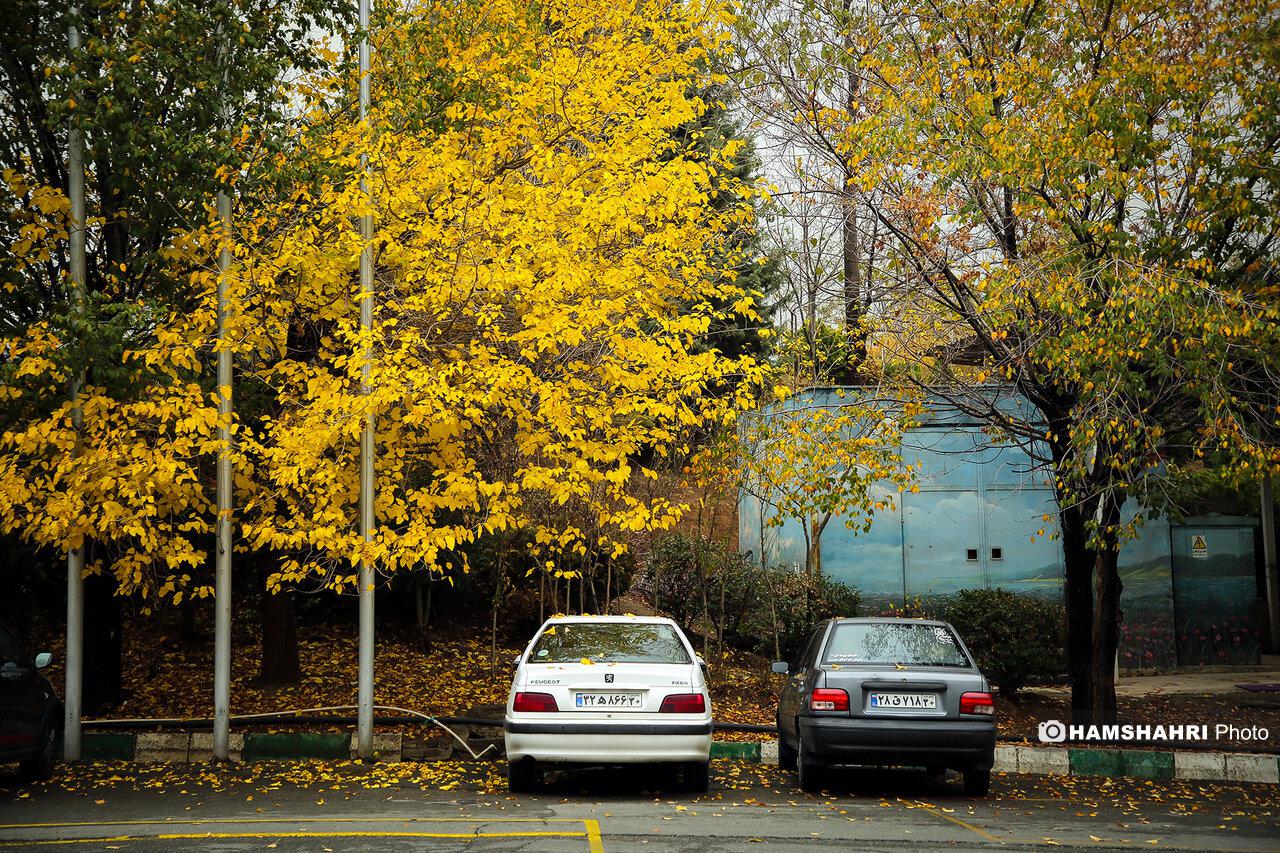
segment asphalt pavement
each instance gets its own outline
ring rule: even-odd
[[[904,772],[870,771],[838,773],[821,796],[799,792],[793,774],[763,765],[717,760],[710,793],[698,796],[680,793],[663,774],[642,769],[601,769],[551,775],[544,790],[534,795],[508,795],[496,764],[382,765],[371,769],[353,763],[262,763],[223,768],[188,765],[82,765],[46,783],[27,787],[0,772],[0,849],[165,853],[175,851],[326,853],[377,851],[615,851],[896,850],[906,848],[967,850],[1069,848],[1218,851],[1280,851],[1280,793],[1275,786],[998,775],[987,798],[965,797],[955,776],[939,781]]]

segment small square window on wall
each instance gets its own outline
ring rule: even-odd
[[[966,550],[966,560],[971,561],[978,561],[978,549],[974,548],[970,548]]]
[[[1003,549],[1000,547],[992,547],[991,550],[991,560],[1003,560]]]

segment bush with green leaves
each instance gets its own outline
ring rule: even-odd
[[[751,650],[790,661],[798,658],[815,625],[824,619],[859,616],[861,604],[859,592],[853,587],[822,575],[809,575],[790,567],[757,568],[762,594],[753,610],[746,633],[752,638]]]
[[[1001,695],[1015,700],[1018,691],[1027,685],[1056,679],[1065,672],[1064,643],[1064,613],[1060,603],[1048,598],[996,588],[963,590],[954,595],[934,602],[938,617],[952,623],[969,648],[979,667],[998,687]]]
[[[724,545],[679,534],[670,534],[657,539],[649,555],[649,566],[644,588],[652,605],[670,616],[687,631],[712,636],[721,631],[724,640],[734,646],[767,655],[796,655],[817,622],[835,616],[857,616],[861,605],[857,589],[823,576],[809,576],[791,567],[760,567]]]
[[[686,631],[692,628],[694,619],[702,613],[703,597],[715,545],[683,534],[666,534],[655,541],[649,555],[649,566],[644,588],[652,605],[657,609],[664,612]]]

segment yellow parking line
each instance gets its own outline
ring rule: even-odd
[[[599,823],[596,819],[582,821],[587,831],[587,836],[589,847],[589,853],[604,853],[602,838]]]
[[[935,809],[921,806],[916,806],[930,814],[943,819],[970,831],[989,841],[1000,842],[1004,840],[966,821]]]
[[[469,816],[462,816],[455,818],[407,817],[327,817],[305,818],[269,817],[223,818],[206,818],[182,820],[168,820],[148,819],[100,821],[15,823],[0,825],[0,829],[64,828],[94,826],[145,826],[158,825],[181,826],[195,826],[208,824],[333,823],[355,822],[362,823],[519,823],[541,824],[562,823],[583,823],[581,819],[561,818],[524,818],[502,817],[484,818]]]
[[[446,839],[468,841],[478,839],[501,838],[588,838],[593,853],[602,853],[602,847],[597,847],[588,832],[552,831],[531,832],[455,833],[393,831],[361,831],[315,832],[291,831],[271,833],[258,832],[230,833],[169,833],[150,835],[125,835],[105,837],[66,839],[29,839],[6,841],[0,839],[0,847],[22,847],[50,845],[97,844],[136,841],[177,840],[212,840],[306,838],[417,838]]]

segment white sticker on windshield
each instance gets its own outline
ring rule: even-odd
[[[544,657],[548,655],[548,649],[542,649],[537,652],[537,657]]]
[[[935,636],[938,642],[947,644],[954,645],[954,640],[948,631],[944,628],[935,626],[934,629]]]
[[[852,653],[836,653],[829,656],[829,661],[855,661],[859,660],[859,655]]]

